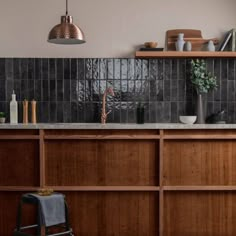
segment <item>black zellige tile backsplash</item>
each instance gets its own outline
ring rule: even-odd
[[[107,110],[112,110],[108,117],[108,122],[112,122],[131,123],[136,122],[136,108],[138,103],[141,102],[145,104],[145,122],[178,122],[178,116],[182,114],[194,114],[195,100],[195,93],[189,79],[189,59],[134,59],[116,58],[100,59],[94,58],[90,59],[62,58],[0,58],[0,111],[6,111],[9,121],[9,103],[13,89],[15,90],[19,104],[19,121],[22,122],[22,101],[25,99],[30,100],[35,99],[37,102],[37,114],[39,122],[100,122],[102,94],[107,87],[112,86],[115,92],[115,97],[107,97]],[[235,80],[235,59],[209,59],[207,61],[208,70],[217,76],[218,84],[218,89],[212,92],[207,95],[208,105],[208,114],[224,109],[226,112],[228,122],[232,123],[236,122],[235,107],[236,109]]]

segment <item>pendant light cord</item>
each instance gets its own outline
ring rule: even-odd
[[[68,0],[66,0],[66,15],[68,15]]]

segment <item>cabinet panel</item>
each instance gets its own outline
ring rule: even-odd
[[[184,140],[177,140],[169,141],[165,140],[164,145],[164,161],[163,184],[166,185],[236,185],[236,141],[232,140],[190,140],[192,141]]]
[[[169,192],[165,193],[164,204],[164,234],[162,235],[169,236],[234,236],[236,233],[236,194],[228,192]]]
[[[3,236],[12,236],[13,234],[13,230],[14,230],[16,226],[17,212],[17,208],[22,194],[25,194],[21,192],[0,192],[0,235]],[[36,210],[34,206],[32,205],[24,204],[22,210],[23,208],[22,215],[22,225],[31,225],[36,223]],[[29,230],[25,232],[34,233],[35,229],[30,231]]]
[[[39,146],[38,141],[30,140],[0,140],[0,171],[1,175],[0,182],[0,186],[39,186]]]
[[[108,192],[78,193],[74,192],[72,193],[65,193],[70,210],[70,218],[75,235],[86,236],[109,236],[114,235],[118,236],[122,235],[129,236],[158,236],[158,194],[154,193],[126,192],[119,193],[115,192]]]
[[[151,140],[58,140],[52,141],[46,141],[45,148],[46,172],[46,185],[51,186],[73,186],[80,185],[84,186],[88,185],[93,186],[99,185],[106,186],[144,186],[146,185],[151,186],[158,185],[158,142]]]

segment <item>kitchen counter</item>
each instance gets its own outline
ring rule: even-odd
[[[116,235],[121,232],[118,227],[113,227],[114,222],[122,222],[121,227],[126,230],[120,235],[127,235],[128,230],[132,229],[128,235],[137,235],[137,231],[144,235],[157,236],[159,228],[165,229],[165,235],[170,235],[168,230],[173,228],[173,232],[181,232],[176,235],[192,235],[185,232],[183,222],[179,231],[179,219],[186,223],[186,227],[192,226],[196,233],[200,225],[215,223],[206,235],[218,235],[213,226],[222,224],[222,219],[231,219],[232,215],[232,209],[236,209],[236,177],[235,173],[236,161],[236,124],[219,124],[215,125],[201,124],[188,125],[177,123],[128,124],[70,123],[40,124],[0,124],[0,200],[1,204],[0,213],[0,235],[9,235],[13,228],[12,217],[16,215],[17,205],[22,193],[27,192],[33,192],[46,188],[65,193],[71,210],[70,215],[73,232],[77,235],[97,235],[97,230],[104,229],[104,224],[112,226],[111,231],[104,231],[103,235]],[[29,219],[34,218],[33,211],[27,211],[25,218]],[[235,235],[236,225],[230,234]],[[221,235],[226,235],[228,228]],[[137,227],[131,229],[130,225]],[[232,225],[230,220],[227,225]],[[128,216],[124,216],[128,211]]]
[[[105,124],[95,123],[49,123],[27,124],[11,124],[8,123],[4,124],[0,124],[0,129],[84,129],[88,130],[99,129],[103,130],[110,129],[118,130],[119,129],[151,129],[205,129],[236,129],[236,124],[196,124],[190,125],[178,123],[157,123],[135,124],[129,124],[109,123]]]

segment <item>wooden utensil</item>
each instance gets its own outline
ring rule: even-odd
[[[176,50],[175,45],[176,40],[177,42],[177,38],[179,33],[183,33],[185,42],[190,41],[192,45],[192,51],[198,51],[202,50],[203,45],[211,40],[215,43],[213,44],[218,44],[219,42],[220,41],[216,38],[207,39],[203,39],[202,34],[200,30],[190,29],[176,29],[172,30],[168,30],[166,33],[166,49],[169,51],[174,51]]]

